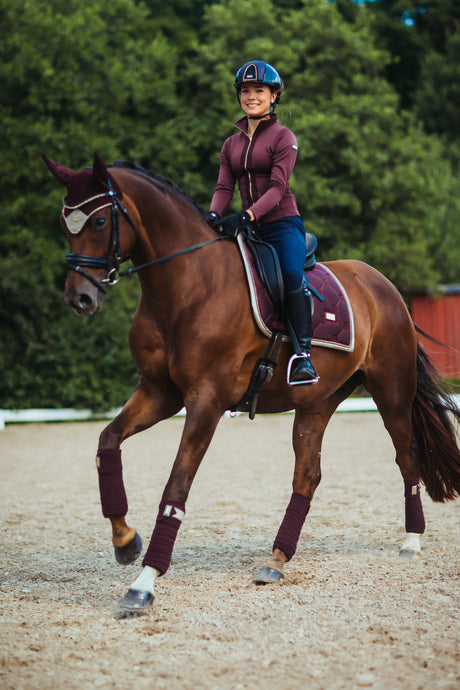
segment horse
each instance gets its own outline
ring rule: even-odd
[[[143,550],[140,536],[126,521],[128,506],[122,475],[121,445],[125,439],[185,409],[185,420],[179,447],[158,508],[158,514],[140,573],[119,603],[122,612],[146,613],[154,603],[156,578],[167,571],[178,530],[185,516],[185,505],[195,476],[221,417],[229,410],[239,410],[255,364],[266,348],[267,338],[256,325],[251,308],[246,279],[237,244],[208,225],[202,210],[177,185],[134,164],[117,162],[108,166],[96,153],[92,166],[76,172],[44,157],[49,170],[67,191],[60,219],[70,246],[64,301],[79,315],[92,315],[100,309],[107,289],[125,275],[137,273],[142,293],[130,329],[131,354],[140,373],[138,384],[119,414],[100,433],[96,461],[102,512],[111,522],[115,558],[119,564],[133,563]],[[301,531],[321,475],[321,445],[326,426],[337,407],[361,384],[372,396],[393,444],[404,485],[406,534],[399,555],[419,558],[425,525],[420,489],[422,481],[431,500],[441,502],[456,498],[460,491],[460,452],[455,431],[460,414],[435,367],[419,343],[416,328],[400,292],[385,276],[364,262],[338,259],[324,264],[342,283],[354,312],[355,340],[352,352],[313,346],[312,355],[320,380],[312,385],[290,386],[286,379],[286,368],[292,353],[290,342],[280,344],[278,367],[258,398],[258,414],[294,411],[292,441],[295,458],[291,497],[270,553],[254,579],[255,584],[278,583],[284,577],[283,566],[294,556]],[[129,257],[133,267],[122,271],[121,263]]]

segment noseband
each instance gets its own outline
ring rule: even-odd
[[[112,285],[118,283],[120,264],[129,257],[122,258],[120,244],[120,211],[129,223],[137,238],[138,231],[127,209],[122,204],[112,189],[105,195],[110,201],[111,205],[111,237],[106,258],[70,253],[66,255],[66,262],[68,270],[72,270],[82,275],[95,285],[101,292],[106,293],[105,284]],[[82,267],[97,269],[105,269],[107,273],[107,277],[99,281]]]

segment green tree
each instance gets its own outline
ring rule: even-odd
[[[0,290],[0,365],[2,376],[0,407],[25,407],[57,404],[111,407],[124,402],[137,377],[127,351],[128,315],[136,304],[137,282],[128,283],[113,293],[112,310],[85,324],[78,320],[63,304],[65,240],[57,222],[62,194],[41,160],[42,152],[76,170],[90,163],[94,150],[109,161],[118,158],[139,159],[147,148],[163,150],[160,127],[179,106],[175,90],[176,51],[156,28],[145,6],[132,0],[96,1],[88,5],[76,0],[36,0],[19,4],[13,0],[2,0],[0,11],[0,50],[1,118],[0,197],[4,211],[0,243],[2,278]],[[81,347],[83,332],[86,336],[86,347]],[[98,397],[100,389],[104,391],[103,400]]]
[[[453,110],[443,127],[434,106],[421,111],[425,98],[419,82],[415,94],[418,111],[431,135],[424,134],[411,112],[400,112],[398,94],[384,77],[385,67],[392,65],[389,53],[376,43],[374,14],[362,6],[313,0],[224,0],[220,1],[176,0],[166,3],[155,0],[98,0],[86,5],[79,0],[0,0],[0,72],[2,129],[0,133],[0,197],[3,213],[0,235],[0,343],[1,407],[75,405],[102,409],[123,404],[138,379],[128,351],[127,335],[138,294],[137,279],[124,280],[111,290],[106,309],[91,319],[79,319],[63,304],[66,242],[57,222],[63,193],[40,159],[42,153],[75,170],[90,164],[95,150],[106,160],[130,159],[171,178],[207,208],[216,179],[220,146],[241,114],[232,86],[235,70],[247,59],[262,57],[278,67],[287,84],[279,111],[280,120],[296,132],[301,150],[292,183],[308,229],[318,235],[321,260],[354,256],[368,261],[388,275],[401,289],[459,279],[459,234],[458,179],[444,156],[440,136],[447,142],[455,117]],[[444,44],[451,66],[442,61],[442,82],[449,105],[456,96],[449,79],[455,76],[456,43],[450,34]],[[435,43],[423,66],[425,95],[433,92],[440,51]],[[458,140],[452,136],[452,152]]]
[[[442,150],[437,140],[424,134],[409,113],[399,113],[397,94],[382,76],[382,66],[390,57],[375,46],[369,14],[359,7],[353,22],[345,21],[336,5],[317,0],[303,1],[290,10],[265,0],[229,0],[210,6],[205,13],[204,30],[209,40],[198,45],[196,56],[189,64],[186,82],[195,96],[189,103],[200,123],[188,135],[179,118],[172,123],[182,140],[190,139],[190,153],[195,157],[202,175],[194,189],[204,206],[208,200],[217,174],[218,152],[224,137],[232,132],[231,119],[240,116],[232,84],[237,67],[248,59],[261,57],[276,65],[285,79],[287,88],[279,109],[280,120],[294,130],[299,140],[299,156],[293,180],[293,187],[309,230],[319,236],[319,255],[321,259],[353,257],[369,261],[379,268],[403,290],[436,282],[439,276],[433,263],[430,239],[436,231],[434,210],[440,199],[439,182],[430,171],[445,177],[450,175],[449,167],[442,161]],[[211,105],[203,112],[199,112],[204,100]]]
[[[443,282],[458,282],[460,278],[459,266],[460,258],[459,248],[460,130],[460,91],[458,86],[460,78],[460,6],[457,0],[426,0],[414,3],[407,0],[376,0],[367,4],[374,18],[373,25],[378,44],[390,51],[392,59],[386,70],[386,76],[399,92],[401,105],[411,110],[426,132],[439,138],[443,146],[443,156],[450,164],[425,169],[424,176],[429,175],[439,191],[432,201],[433,230],[430,234],[430,250],[433,264],[438,264]]]
[[[388,51],[393,59],[386,65],[385,73],[389,81],[399,93],[402,106],[406,108],[412,108],[415,94],[423,80],[422,70],[425,58],[433,51],[441,55],[445,54],[446,46],[450,36],[457,34],[460,28],[460,6],[457,0],[380,0],[367,0],[367,5],[373,18],[373,25],[378,45]]]
[[[415,96],[415,113],[422,122],[427,132],[440,135],[444,138],[448,146],[454,144],[460,144],[460,32],[449,36],[445,44],[445,51],[441,53],[432,50],[425,57],[421,70],[421,75]]]

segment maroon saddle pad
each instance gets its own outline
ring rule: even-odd
[[[323,302],[313,295],[313,333],[312,344],[319,346],[352,352],[354,348],[354,322],[352,309],[347,295],[342,285],[330,269],[321,263],[317,263],[314,268],[306,272],[306,277],[311,286],[323,297]],[[263,334],[270,338],[273,331],[280,331],[286,334],[284,338],[288,339],[286,326],[278,315],[268,292],[262,282],[256,269],[253,257],[245,242],[244,238],[241,233],[238,237],[238,243],[242,257],[248,283],[253,313],[257,325]]]

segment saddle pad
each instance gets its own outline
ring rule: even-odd
[[[316,263],[314,268],[306,272],[306,277],[311,286],[322,296],[324,301],[320,301],[317,297],[313,296],[313,333],[312,344],[319,346],[352,352],[354,348],[354,321],[352,309],[347,295],[339,280],[326,266],[320,263]],[[280,320],[269,294],[262,282],[256,269],[253,257],[245,242],[244,238],[241,233],[237,239],[247,278],[254,317],[258,327],[265,336],[270,337],[273,331],[280,331],[286,334],[282,339],[289,340],[285,324]]]

